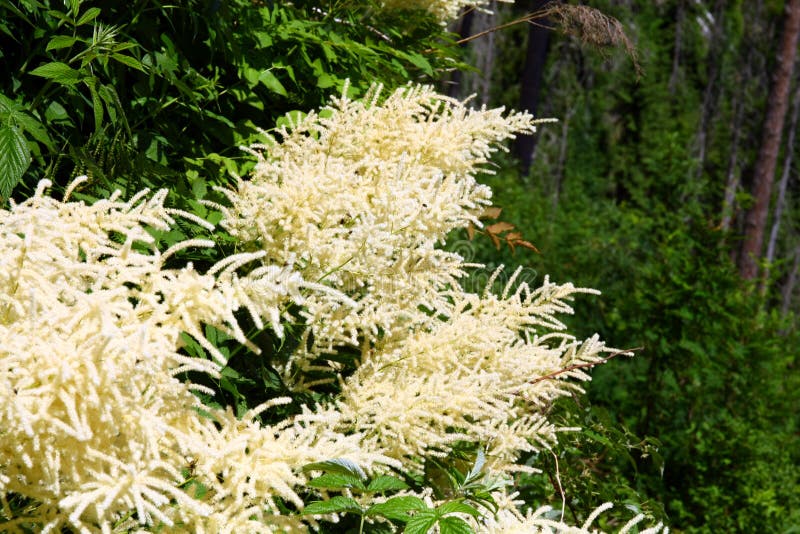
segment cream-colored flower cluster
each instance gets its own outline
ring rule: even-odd
[[[456,18],[463,8],[474,8],[483,9],[492,2],[485,0],[439,0],[435,1],[413,0],[382,0],[381,3],[384,9],[401,10],[426,10],[433,14],[436,18],[445,23]],[[515,0],[498,0],[505,3],[513,3]]]
[[[125,202],[116,195],[93,204],[49,197],[44,181],[31,199],[0,212],[0,515],[3,530],[106,532],[142,529],[179,532],[263,532],[304,530],[314,519],[285,511],[302,509],[306,464],[344,457],[372,472],[395,468],[418,473],[425,456],[446,455],[454,441],[469,440],[487,448],[486,468],[498,477],[523,468],[515,463],[522,452],[551,447],[558,429],[546,418],[550,402],[578,386],[565,379],[588,380],[585,369],[610,350],[595,338],[580,342],[568,334],[557,316],[571,312],[570,298],[587,290],[545,282],[538,289],[510,280],[504,293],[470,294],[458,282],[470,266],[457,254],[436,248],[452,230],[476,224],[492,193],[474,179],[500,141],[535,128],[530,115],[470,109],[427,88],[407,87],[383,97],[378,87],[362,102],[339,97],[327,108],[278,131],[279,138],[252,149],[259,162],[252,175],[227,194],[223,225],[239,242],[239,254],[222,259],[204,274],[189,264],[172,270],[165,261],[186,247],[211,247],[212,242],[192,238],[161,251],[152,234],[173,228],[177,216],[211,228],[206,222],[164,206],[166,192],[142,193]],[[202,334],[208,325],[227,333],[260,357],[236,320],[243,311],[258,329],[268,326],[282,336],[287,320],[308,324],[293,359],[281,370],[295,388],[309,388],[322,359],[341,350],[360,353],[357,370],[337,376],[342,394],[269,427],[259,423],[258,414],[292,400],[278,397],[242,416],[202,404],[196,394],[214,392],[183,379],[188,371],[220,376],[226,357]],[[509,496],[497,517],[485,517],[475,525],[487,532],[568,532],[567,526],[537,512],[522,516]],[[209,358],[188,357],[182,349],[191,337],[207,351]]]
[[[495,516],[486,518],[478,527],[480,531],[487,534],[598,534],[598,530],[591,527],[599,515],[613,507],[613,503],[605,503],[593,511],[580,527],[569,525],[563,522],[563,512],[559,519],[553,519],[552,507],[546,506],[534,510],[530,509],[524,514],[514,507],[506,506],[502,507]],[[646,518],[643,514],[638,514],[619,529],[617,534],[628,534]],[[665,527],[661,522],[652,527],[637,531],[641,534],[669,534],[669,528]]]
[[[306,463],[335,456],[348,456],[369,466],[380,455],[361,452],[358,435],[344,436],[288,423],[279,428],[259,428],[251,414],[238,421],[231,413],[203,407],[191,389],[200,389],[175,378],[188,370],[217,374],[223,356],[201,335],[202,324],[214,325],[245,342],[232,313],[249,305],[254,316],[271,314],[270,309],[291,300],[301,302],[300,283],[290,275],[261,269],[240,280],[231,267],[254,258],[248,254],[220,263],[215,276],[197,273],[190,264],[178,271],[163,269],[163,261],[179,247],[211,245],[202,241],[188,241],[162,253],[145,227],[168,230],[175,214],[163,206],[165,192],[121,202],[116,197],[89,205],[79,202],[58,202],[43,194],[44,182],[33,198],[0,214],[0,493],[5,517],[11,519],[8,495],[29,498],[38,504],[31,512],[1,525],[3,530],[26,527],[54,532],[67,525],[82,532],[134,526],[138,523],[209,532],[267,531],[280,522],[298,525],[297,519],[268,517],[276,511],[273,501],[276,496],[302,506],[294,490],[306,480],[297,470]],[[188,357],[179,352],[182,332],[188,332],[220,362]],[[186,484],[191,480],[205,487],[203,498],[195,498]]]
[[[299,353],[285,370],[287,382],[302,382],[295,368],[337,347],[405,335],[410,327],[430,323],[433,317],[450,309],[446,291],[456,287],[466,265],[460,255],[435,248],[451,230],[479,224],[478,217],[490,201],[491,191],[474,178],[500,141],[536,127],[528,114],[503,115],[501,110],[473,110],[426,87],[408,87],[395,91],[379,103],[382,91],[377,86],[364,100],[333,99],[330,106],[278,131],[280,141],[252,148],[259,162],[250,180],[240,182],[238,190],[227,192],[232,207],[222,208],[226,216],[222,225],[245,246],[267,254],[260,260],[266,265],[291,266],[308,281],[323,284],[353,300],[343,305],[322,293],[307,296],[303,314],[310,325],[308,353]]]
[[[565,328],[554,315],[572,312],[566,301],[581,290],[569,285],[555,285],[546,280],[541,287],[532,291],[523,283],[515,287],[513,275],[504,295],[452,292],[448,319],[430,330],[422,329],[403,339],[387,343],[379,350],[367,349],[360,367],[346,382],[338,408],[343,416],[342,423],[372,439],[384,453],[406,462],[408,469],[415,469],[414,462],[431,454],[446,454],[453,442],[464,440],[485,444],[488,458],[487,467],[494,471],[510,471],[524,469],[515,463],[520,453],[550,447],[555,441],[557,428],[545,418],[546,409],[553,400],[578,387],[566,378],[589,379],[580,367],[560,374],[567,367],[597,362],[608,349],[594,337],[582,343],[561,331]],[[552,379],[540,380],[552,374]]]

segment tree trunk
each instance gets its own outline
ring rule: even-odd
[[[537,24],[529,24],[528,43],[526,57],[521,80],[521,93],[519,109],[535,115],[538,108],[549,39],[549,31],[546,27],[548,23],[547,18],[537,20]],[[527,175],[532,163],[536,140],[535,135],[519,135],[516,140],[514,146],[515,153],[520,160],[523,175]],[[532,0],[529,4],[530,12],[540,11],[548,0]]]
[[[713,13],[704,19],[710,24],[709,33],[709,49],[707,61],[707,81],[703,96],[700,122],[696,139],[696,144],[698,148],[697,163],[695,174],[692,179],[700,179],[705,171],[709,132],[712,127],[711,122],[716,113],[717,107],[716,103],[718,90],[718,79],[720,74],[722,50],[722,43],[724,35],[724,2],[718,0],[715,4]],[[671,77],[670,84],[674,81]],[[673,89],[670,94],[675,94]]]
[[[782,134],[784,119],[788,105],[789,87],[796,54],[798,35],[800,31],[800,0],[788,0],[780,51],[774,74],[773,83],[767,104],[767,111],[760,150],[754,171],[753,186],[754,205],[747,214],[744,239],[739,259],[739,272],[744,279],[754,279],[758,272],[758,264],[763,244],[768,209],[771,196],[774,175]]]
[[[668,87],[670,95],[674,95],[679,81],[680,64],[680,60],[682,52],[682,43],[684,15],[684,9],[683,2],[679,0],[676,15],[676,20],[675,39],[673,49],[673,56],[672,69]]]
[[[734,110],[731,127],[733,134],[729,156],[726,185],[725,189],[720,227],[725,232],[729,231],[734,217],[735,209],[735,199],[739,186],[740,179],[739,172],[738,155],[743,118],[743,106],[741,98],[738,94],[734,96]]]
[[[794,146],[798,117],[800,114],[800,83],[798,83],[793,98],[792,107],[792,111],[786,144],[785,154],[781,179],[779,183],[778,194],[775,204],[774,214],[772,220],[772,226],[766,252],[766,265],[764,274],[762,278],[762,293],[765,293],[769,280],[770,264],[774,261],[776,253],[777,241],[782,219],[783,212],[786,202],[786,194],[792,165],[795,146]]]
[[[788,313],[791,306],[793,294],[797,279],[798,269],[800,269],[800,245],[794,249],[794,260],[793,265],[786,282],[783,287],[782,292],[782,301],[781,314],[784,318]]]
[[[458,34],[461,39],[468,37],[471,33],[471,28],[474,15],[474,10],[463,10],[461,18],[451,26],[451,31]],[[451,97],[456,98],[462,98],[463,72],[456,69],[446,82],[447,86],[446,94]],[[460,46],[463,47],[467,46],[465,43]]]

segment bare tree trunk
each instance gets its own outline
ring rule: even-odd
[[[727,172],[727,177],[722,210],[722,216],[720,227],[724,232],[729,232],[735,209],[735,198],[739,185],[740,181],[738,165],[738,153],[743,117],[743,107],[740,96],[738,94],[734,96],[734,112],[731,126],[733,134]]]
[[[767,105],[767,110],[761,146],[754,171],[753,189],[754,205],[747,214],[744,239],[739,259],[739,272],[744,279],[754,279],[758,272],[758,261],[762,249],[768,210],[786,111],[788,106],[789,87],[796,55],[798,36],[800,32],[800,0],[788,0],[786,7],[786,15],[779,56]]]
[[[668,88],[670,95],[674,95],[676,87],[678,83],[678,79],[680,68],[680,59],[682,51],[682,31],[685,14],[685,10],[682,0],[678,2],[676,18],[675,40],[674,43],[672,70],[668,86]]]
[[[720,69],[721,43],[724,32],[723,18],[724,14],[724,3],[720,0],[716,1],[713,13],[707,12],[704,18],[709,23],[709,47],[707,65],[707,74],[708,78],[703,98],[700,122],[696,139],[696,144],[698,148],[697,164],[694,178],[699,178],[704,172],[708,141],[708,132],[712,117],[715,115],[716,107],[715,97],[718,87],[718,80]]]
[[[790,177],[795,145],[794,146],[798,117],[800,114],[800,83],[798,83],[793,97],[792,108],[792,112],[786,145],[785,154],[781,179],[779,184],[778,195],[776,200],[771,230],[766,253],[766,265],[762,280],[761,290],[763,294],[766,290],[769,280],[770,264],[774,261],[777,241],[782,219],[783,212],[786,202],[786,193]]]
[[[450,30],[459,35],[462,39],[468,37],[471,33],[472,22],[475,14],[473,10],[467,9],[462,12],[462,16],[456,21],[450,25]],[[455,98],[463,98],[463,91],[462,89],[464,74],[461,70],[456,69],[450,76],[448,81],[446,79],[447,88],[446,92],[448,96]],[[461,44],[462,47],[468,46],[465,44]]]
[[[558,163],[554,175],[553,194],[552,198],[553,212],[557,210],[562,190],[567,155],[569,126],[571,119],[575,112],[574,107],[567,112],[566,116],[561,119],[562,128]]]
[[[528,46],[521,81],[522,88],[519,109],[527,111],[535,115],[538,107],[549,40],[548,18],[538,19],[537,24],[529,24]],[[533,153],[535,148],[536,140],[535,135],[518,135],[514,145],[515,154],[519,157],[523,175],[527,175],[533,160]],[[529,4],[529,12],[533,13],[542,9],[548,0],[532,0]]]
[[[476,106],[488,105],[489,103],[493,69],[496,52],[495,42],[496,42],[495,32],[492,31],[470,43],[472,62],[478,72],[466,73],[464,78],[462,98],[473,94],[477,95]],[[478,34],[496,26],[498,17],[496,13],[498,9],[496,2],[492,2],[487,6],[490,12],[475,12],[472,23],[471,31],[473,35]]]
[[[794,259],[793,266],[785,283],[782,289],[782,304],[781,313],[784,318],[787,315],[791,306],[794,289],[796,284],[798,271],[800,268],[800,244],[794,249]]]

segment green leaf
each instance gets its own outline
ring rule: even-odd
[[[288,94],[285,88],[275,75],[269,70],[265,70],[260,74],[258,78],[258,82],[262,83],[266,88],[273,92],[285,97],[289,95]]]
[[[352,513],[362,515],[362,510],[360,506],[354,499],[341,496],[336,496],[329,500],[325,501],[317,501],[311,503],[305,507],[302,513],[305,515],[317,515],[335,513]]]
[[[88,23],[94,20],[101,13],[101,9],[96,7],[88,8],[87,11],[83,13],[76,23],[76,26],[80,26]]]
[[[317,87],[323,89],[331,87],[335,85],[335,80],[332,76],[327,73],[323,73],[318,76],[317,83]]]
[[[85,84],[89,87],[92,99],[93,112],[95,125],[95,131],[100,131],[103,120],[103,104],[97,89],[97,80],[93,79]]]
[[[330,460],[308,464],[303,467],[303,471],[321,471],[331,473],[346,474],[353,475],[363,480],[367,479],[366,475],[360,466],[350,460],[342,458],[336,458]]]
[[[25,137],[19,129],[9,124],[5,124],[0,127],[0,194],[5,200],[9,197],[13,189],[20,181],[24,173],[27,169],[30,163],[30,154]]]
[[[339,489],[348,488],[354,488],[362,491],[366,489],[360,477],[349,474],[331,473],[327,473],[319,477],[315,478],[308,482],[309,486],[317,488]]]
[[[76,37],[64,35],[57,35],[52,38],[48,43],[46,49],[47,51],[66,48],[70,47],[78,40]]]
[[[9,99],[0,92],[0,121],[11,121],[28,133],[40,143],[44,145],[51,150],[55,151],[55,145],[45,127],[40,121],[33,117],[23,105]]]
[[[438,521],[440,534],[474,534],[474,531],[468,523],[459,517],[444,517]]]
[[[415,53],[413,54],[405,54],[406,59],[419,68],[425,73],[432,77],[433,74],[433,70],[430,64],[426,58],[420,54]]]
[[[80,72],[61,62],[51,62],[38,67],[29,73],[32,75],[38,76],[53,80],[63,85],[76,85],[80,80]]]
[[[367,510],[365,515],[370,516],[381,516],[392,520],[396,520],[405,522],[410,519],[408,512],[414,510],[419,511],[428,509],[425,503],[420,498],[413,496],[400,496],[391,498],[384,502],[373,505]]]
[[[465,484],[470,482],[481,477],[482,476],[481,472],[485,464],[486,459],[485,454],[482,448],[478,448],[474,466],[466,476],[465,479]]]
[[[80,6],[81,0],[68,0],[70,9],[72,12],[73,16],[77,16],[78,11]]]
[[[426,534],[433,526],[436,522],[438,518],[437,514],[432,510],[422,510],[413,516],[407,523],[403,532],[406,534]]]
[[[130,67],[138,70],[145,73],[145,69],[141,62],[135,58],[131,56],[116,53],[112,53],[111,57],[118,62]]]
[[[476,517],[480,516],[480,512],[472,506],[460,501],[450,501],[439,506],[436,510],[439,515],[442,516],[453,513],[464,513]]]
[[[405,482],[395,477],[384,475],[380,475],[372,480],[367,487],[367,491],[374,492],[380,492],[406,489],[409,487]]]

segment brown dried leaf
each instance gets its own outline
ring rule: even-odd
[[[502,211],[502,208],[495,206],[487,207],[479,217],[479,218],[484,219],[497,219],[500,215]]]
[[[501,233],[505,231],[511,230],[515,228],[513,224],[506,222],[501,221],[486,227],[486,231],[491,235],[496,235]]]
[[[475,228],[472,223],[469,223],[466,230],[467,232],[468,238],[471,242],[474,238],[475,232]]]
[[[516,242],[515,240],[515,245],[524,247],[525,248],[535,251],[536,253],[540,253],[540,251],[531,243],[527,241],[523,240],[517,240]]]

